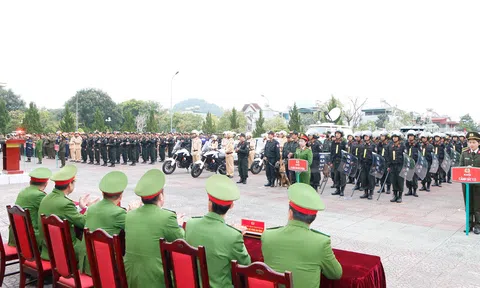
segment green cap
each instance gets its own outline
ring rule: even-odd
[[[468,132],[467,135],[467,139],[470,140],[475,140],[480,141],[480,134],[478,132],[472,131],[473,132]]]
[[[219,205],[226,206],[230,205],[236,200],[240,199],[240,193],[238,188],[231,179],[224,175],[216,174],[209,177],[206,182],[206,190],[208,194],[210,201],[211,201]]]
[[[146,172],[141,178],[138,182],[135,188],[134,192],[139,196],[146,199],[156,197],[161,191],[165,185],[165,174],[161,170],[157,169],[151,169]]]
[[[37,168],[30,172],[29,175],[32,179],[31,180],[35,182],[44,182],[42,183],[48,182],[48,181],[52,174],[51,170],[47,168],[41,167],[42,168]]]
[[[126,174],[120,171],[112,171],[108,173],[101,179],[99,186],[99,188],[103,193],[110,194],[116,194],[123,193],[128,183],[128,180]]]
[[[62,168],[54,174],[52,175],[50,179],[55,182],[55,185],[59,185],[59,186],[68,184],[72,182],[75,178],[77,171],[77,167],[73,165],[69,164]]]
[[[288,197],[290,201],[290,205],[298,211],[305,214],[312,215],[316,214],[317,211],[321,211],[325,209],[325,206],[319,195],[316,190],[309,185],[302,183],[295,183],[288,188]]]

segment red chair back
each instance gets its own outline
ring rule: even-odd
[[[75,287],[82,287],[77,264],[70,231],[70,225],[68,220],[62,220],[55,215],[47,216],[41,215],[42,226],[43,228],[45,240],[47,245],[54,276],[54,281],[57,282],[60,276],[67,279],[72,278],[74,279]]]
[[[162,237],[160,240],[160,248],[164,270],[165,284],[167,288],[175,287],[178,288],[185,288],[198,287],[209,288],[209,281],[205,249],[202,245],[197,248],[192,247],[188,243],[181,239],[179,239],[171,243],[166,242]]]
[[[238,264],[236,260],[231,260],[232,279],[234,288],[246,287],[247,288],[277,288],[281,285],[286,288],[290,288],[293,287],[292,275],[291,272],[286,271],[285,273],[278,273],[274,271],[264,263],[260,262],[255,262],[247,266],[243,266]]]
[[[30,213],[28,209],[23,209],[16,205],[12,207],[7,205],[7,210],[9,218],[16,244],[20,262],[22,265],[27,261],[35,262],[38,271],[43,272],[43,267],[31,219]]]
[[[122,246],[120,238],[118,235],[111,236],[102,229],[98,229],[90,233],[89,228],[85,228],[84,233],[86,244],[88,259],[89,260],[91,273],[95,287],[112,288],[117,287],[124,288],[128,287],[127,283],[123,260],[122,253]]]

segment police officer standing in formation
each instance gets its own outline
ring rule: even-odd
[[[419,147],[420,147],[419,143],[416,142],[415,135],[415,131],[411,130],[410,129],[407,133],[407,142],[405,143],[406,149],[406,154],[415,161],[417,161],[418,157]],[[418,177],[416,173],[414,173],[411,181],[406,181],[406,185],[408,189],[409,189],[407,194],[404,195],[406,196],[411,196],[418,197],[417,191],[418,185]]]
[[[421,140],[420,151],[424,157],[425,157],[428,164],[427,171],[426,175],[422,181],[422,186],[423,187],[418,190],[423,191],[430,192],[431,179],[430,168],[431,167],[433,158],[432,157],[433,149],[433,145],[429,143],[428,138],[428,132],[422,132],[420,136]]]
[[[318,188],[321,180],[321,176],[319,168],[320,162],[320,154],[322,150],[322,145],[320,141],[319,142],[318,137],[317,135],[313,135],[311,141],[311,148],[313,159],[312,157],[312,162],[310,166],[311,176],[310,183],[309,183],[316,191]]]
[[[396,131],[391,134],[393,142],[390,147],[388,156],[386,157],[387,165],[393,188],[393,192],[394,196],[390,201],[400,203],[402,202],[402,197],[404,186],[404,178],[400,177],[399,175],[403,167],[403,153],[405,150],[405,145],[400,141],[402,133]]]
[[[286,170],[288,174],[287,173],[290,183],[292,184],[296,182],[296,178],[295,173],[294,171],[289,171],[288,168],[288,159],[293,158],[296,151],[298,147],[298,132],[296,131],[292,131],[289,136],[288,134],[287,137],[287,141],[284,145],[284,147],[282,153],[283,159],[287,160],[286,161]]]
[[[237,183],[247,184],[248,172],[248,163],[249,147],[249,143],[245,141],[245,134],[241,133],[239,137],[240,138],[236,148],[236,152],[238,156],[238,170],[240,178],[238,182]]]
[[[358,161],[361,163],[361,181],[364,191],[364,195],[359,197],[363,199],[368,198],[368,200],[372,200],[373,191],[375,187],[375,177],[369,173],[372,167],[373,155],[376,151],[376,145],[371,140],[372,132],[368,131],[364,131],[362,135],[364,143],[363,142],[362,153]]]
[[[276,163],[280,160],[280,145],[277,141],[273,139],[274,137],[274,132],[269,130],[268,135],[268,139],[265,144],[264,151],[264,161],[266,161],[266,175],[268,182],[264,186],[269,187],[275,187],[275,167]]]
[[[438,157],[439,163],[442,163],[445,154],[444,151],[445,146],[444,145],[441,140],[440,133],[435,133],[434,136],[434,141],[433,145],[434,153]],[[437,171],[434,175],[434,177],[435,183],[431,186],[435,186],[442,187],[441,183],[444,178],[445,173],[441,167],[439,166]]]
[[[336,195],[344,196],[344,192],[346,183],[346,176],[343,171],[339,171],[340,163],[341,165],[342,155],[341,151],[346,149],[346,143],[343,138],[343,130],[338,129],[335,133],[335,140],[331,144],[331,148],[330,152],[332,157],[330,157],[331,161],[330,165],[334,174],[334,185],[337,190],[331,194]]]
[[[387,131],[381,131],[379,134],[380,139],[377,145],[377,150],[380,155],[385,158],[390,153],[388,152],[390,142]],[[386,189],[386,194],[390,194],[391,192],[391,184],[390,177],[387,178],[387,172],[386,174],[385,172],[380,181],[381,184],[386,183],[387,191]],[[381,193],[385,192],[385,185],[381,191],[380,190]]]

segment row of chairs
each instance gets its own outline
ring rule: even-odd
[[[73,288],[80,287],[102,287],[107,288],[118,287],[123,288],[128,286],[123,261],[123,256],[125,249],[124,232],[111,236],[101,229],[90,231],[86,227],[83,232],[85,239],[87,253],[91,270],[91,276],[84,274],[78,270],[74,247],[71,240],[70,223],[66,220],[62,220],[55,215],[48,216],[41,215],[41,223],[50,258],[50,262],[41,259],[31,220],[29,211],[18,206],[6,206],[17,247],[11,247],[6,244],[0,245],[0,287],[5,277],[20,273],[20,287],[26,287],[26,275],[36,278],[37,287],[43,287],[45,278],[53,275],[53,286]],[[162,237],[159,242],[164,271],[166,287],[189,288],[209,287],[209,281],[205,248],[200,245],[197,249],[180,239],[168,244]],[[267,288],[275,288],[280,284],[287,288],[293,287],[291,272],[277,273],[261,262],[255,262],[248,266],[239,265],[236,261],[232,261],[231,266],[233,283],[234,287]],[[20,263],[20,271],[5,274],[6,266],[12,265]]]

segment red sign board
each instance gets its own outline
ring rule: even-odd
[[[288,170],[297,172],[301,172],[308,171],[308,161],[299,159],[289,159],[288,162]]]
[[[59,145],[57,144],[54,145],[54,150],[58,152],[59,150]]]
[[[480,168],[474,167],[452,167],[452,181],[456,182],[465,183],[480,183]]]
[[[246,219],[242,219],[241,221],[241,225],[246,227],[247,228],[247,232],[249,232],[257,234],[261,234],[264,232],[265,228],[265,222],[261,221],[252,220]]]

